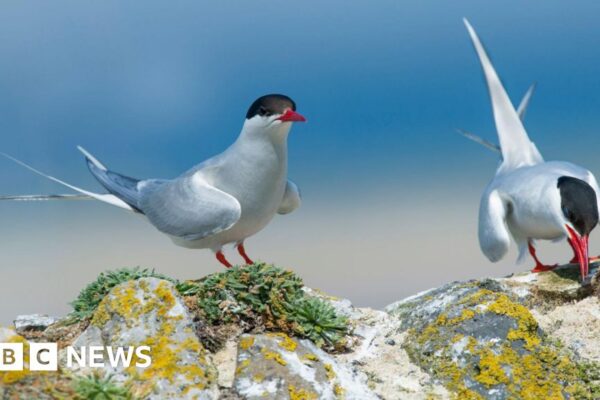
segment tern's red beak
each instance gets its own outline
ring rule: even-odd
[[[580,236],[571,228],[567,226],[569,236],[568,240],[576,255],[580,266],[581,281],[583,282],[586,278],[588,274],[589,270],[588,235]]]
[[[305,122],[306,118],[300,114],[290,109],[287,109],[284,114],[280,117],[277,119],[283,122]]]

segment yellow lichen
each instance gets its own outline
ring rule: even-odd
[[[300,388],[296,388],[295,386],[291,385],[288,386],[288,391],[290,400],[316,400],[318,397],[316,393]]]
[[[478,393],[465,387],[466,386],[462,385],[458,389],[455,394],[455,399],[460,400],[485,400],[485,398]]]
[[[305,360],[316,362],[320,361],[319,360],[318,356],[312,353],[305,353],[301,358]]]
[[[274,351],[270,351],[265,348],[263,348],[261,352],[266,360],[273,360],[280,364],[281,365],[286,367],[287,363],[282,357],[280,353]]]
[[[295,341],[287,335],[283,333],[282,340],[278,343],[280,347],[290,352],[294,352],[296,350],[297,346],[297,342]]]
[[[324,364],[324,366],[326,373],[327,379],[330,380],[330,381],[335,379],[336,378],[336,374],[334,370],[333,371],[333,366],[330,364]]]
[[[177,322],[182,319],[183,315],[170,315],[177,302],[169,282],[161,281],[153,291],[143,280],[141,285],[136,285],[137,281],[128,283],[122,290],[114,291],[115,297],[110,300],[110,311],[118,314],[126,320],[130,318],[137,318],[132,321],[138,321],[143,315],[152,314],[161,322],[156,332],[146,338],[143,342],[135,345],[150,347],[151,365],[146,368],[140,370],[135,366],[136,358],[127,371],[130,376],[130,382],[142,384],[146,381],[155,382],[164,380],[176,385],[175,379],[180,379],[185,383],[186,391],[194,389],[202,390],[213,381],[214,377],[205,357],[205,349],[195,336],[189,336],[184,340],[176,339],[173,335],[177,327]],[[190,364],[185,356],[186,352],[196,355],[195,362]],[[141,300],[136,297],[137,289],[141,289]]]
[[[460,334],[456,334],[451,340],[452,343],[456,343],[463,339],[464,337],[464,335]]]
[[[509,378],[505,373],[503,369],[502,358],[496,355],[489,349],[484,349],[481,353],[479,363],[479,374],[474,377],[479,382],[489,387],[495,385],[503,383],[505,384],[509,382]]]
[[[161,281],[158,285],[154,292],[158,296],[159,301],[164,305],[157,310],[157,314],[162,317],[164,316],[175,306],[176,302],[172,289],[169,286],[166,281]]]
[[[507,338],[510,340],[524,340],[526,349],[532,350],[540,344],[540,339],[537,332],[538,328],[537,322],[528,309],[522,305],[511,301],[505,294],[499,294],[494,302],[488,306],[488,310],[497,314],[505,315],[517,321],[518,327],[509,331]]]
[[[101,302],[98,307],[94,313],[91,323],[93,325],[100,327],[104,326],[110,319],[110,315],[107,310],[106,308],[106,304],[108,301],[106,297],[101,301]]]
[[[464,309],[460,315],[456,317],[452,318],[448,318],[447,314],[440,314],[437,319],[436,324],[441,326],[450,325],[455,325],[468,319],[472,318],[477,314],[472,310],[468,309]]]
[[[257,373],[253,376],[253,380],[258,383],[262,383],[265,379],[266,378],[264,374],[258,373]]]
[[[470,308],[464,311],[457,317],[449,318],[447,314],[441,314],[431,323],[419,331],[415,329],[409,330],[409,334],[415,338],[415,343],[421,346],[435,346],[429,350],[436,356],[424,359],[437,377],[442,377],[445,386],[452,392],[456,399],[467,399],[480,400],[485,397],[464,385],[467,381],[474,380],[489,388],[499,385],[505,386],[508,397],[528,400],[539,399],[564,399],[564,393],[580,393],[582,386],[577,375],[575,365],[567,356],[559,354],[550,344],[546,344],[539,333],[537,323],[527,308],[513,301],[505,294],[482,289],[456,303]],[[475,337],[456,332],[456,325],[477,315],[490,312],[500,315],[504,315],[515,321],[517,327],[508,332],[507,339],[504,343],[480,341]],[[467,337],[466,354],[471,354],[470,361],[460,366],[452,354],[452,345]],[[520,341],[524,343],[525,352],[519,352],[513,348],[512,341]],[[478,307],[481,303],[486,306]]]
[[[9,371],[0,371],[0,383],[8,385],[18,382],[27,377],[30,373],[28,368],[29,360],[29,344],[26,339],[18,335],[15,335],[9,338],[4,342],[9,343],[19,343],[23,345],[23,356],[24,366],[23,370]]]
[[[240,340],[239,345],[240,349],[245,350],[247,350],[254,345],[255,339],[253,336],[248,336],[244,337]]]
[[[335,384],[334,387],[334,393],[338,399],[342,399],[344,398],[345,390],[341,385],[337,384]]]
[[[244,370],[250,365],[250,361],[249,359],[245,359],[238,363],[238,365],[236,369],[236,374],[239,374]]]
[[[108,296],[109,298],[111,311],[121,316],[129,327],[141,314],[141,301],[136,296],[136,281],[130,281],[125,284],[114,288],[112,294]]]

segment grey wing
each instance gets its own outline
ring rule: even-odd
[[[484,194],[481,201],[479,213],[479,228],[478,233],[481,250],[488,259],[493,262],[499,261],[507,253],[510,242],[510,234],[506,223],[507,207],[500,195],[495,189],[494,191]]]
[[[198,240],[213,235],[230,228],[238,221],[241,215],[241,206],[237,199],[207,183],[198,173],[169,181],[142,181],[139,185],[139,192],[138,207],[155,227],[163,233],[189,240]]]
[[[285,192],[281,203],[278,210],[278,214],[286,214],[290,213],[298,208],[301,204],[301,196],[300,191],[298,187],[295,183],[290,180],[288,180],[286,184]]]

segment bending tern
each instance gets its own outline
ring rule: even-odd
[[[566,238],[575,253],[574,261],[578,262],[582,281],[586,280],[589,270],[588,237],[598,223],[598,183],[590,171],[568,162],[558,161],[545,162],[535,145],[529,138],[518,113],[513,106],[480,40],[472,26],[466,19],[464,21],[481,63],[491,98],[493,113],[499,140],[502,159],[494,177],[482,195],[479,212],[479,239],[481,250],[491,262],[496,262],[507,254],[511,236],[519,247],[519,262],[529,252],[536,263],[533,272],[547,271],[555,267],[542,264],[536,256],[535,240],[547,240],[558,241]],[[525,109],[529,100],[530,94],[526,98]]]

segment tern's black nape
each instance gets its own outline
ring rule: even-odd
[[[564,215],[572,224],[581,236],[587,236],[594,228],[598,224],[599,218],[597,198],[596,194],[593,188],[584,181],[573,177],[563,176],[558,179],[557,186],[560,192],[561,200],[561,208]]]
[[[246,115],[246,119],[250,119],[256,115],[265,116],[269,116],[277,114],[283,114],[287,109],[291,109],[292,111],[296,111],[296,104],[292,99],[284,95],[278,94],[270,94],[261,97],[254,101],[248,110]]]

